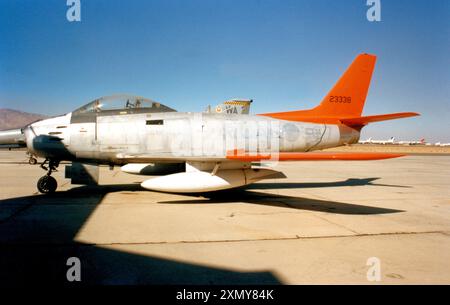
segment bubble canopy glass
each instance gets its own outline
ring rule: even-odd
[[[172,112],[177,111],[162,104],[152,100],[143,97],[121,94],[123,95],[117,95],[102,97],[95,100],[79,108],[72,113],[75,114],[79,114],[100,113],[106,111],[119,111],[136,110],[131,112]]]

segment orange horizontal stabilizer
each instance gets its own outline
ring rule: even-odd
[[[227,155],[227,159],[231,160],[247,162],[253,162],[265,160],[284,161],[356,161],[377,160],[401,157],[405,155],[401,154],[383,153],[346,153],[324,152],[279,152],[281,153],[265,154],[251,154],[247,153],[243,154],[231,154]]]
[[[365,116],[350,118],[344,118],[340,119],[341,123],[350,126],[361,126],[366,125],[369,123],[389,120],[403,118],[416,116],[420,115],[420,114],[413,112],[403,112],[401,113],[396,113],[379,115]]]

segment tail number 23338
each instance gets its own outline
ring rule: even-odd
[[[330,96],[329,98],[329,102],[338,103],[351,103],[351,97],[349,96]]]

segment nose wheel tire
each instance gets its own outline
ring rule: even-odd
[[[48,175],[47,175],[40,178],[37,183],[37,187],[39,191],[40,192],[44,194],[52,193],[55,192],[55,191],[57,187],[57,183],[56,179]]]
[[[34,165],[37,164],[37,159],[32,157],[32,158],[29,159],[29,163],[30,165]]]

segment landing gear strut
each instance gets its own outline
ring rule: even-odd
[[[41,164],[41,168],[42,168],[47,171],[47,174],[39,179],[37,183],[37,187],[39,191],[40,192],[44,194],[52,193],[56,191],[57,186],[57,182],[55,178],[51,177],[52,172],[57,170],[58,164],[59,166],[59,161],[48,159],[47,159]],[[45,165],[48,163],[48,166]]]

